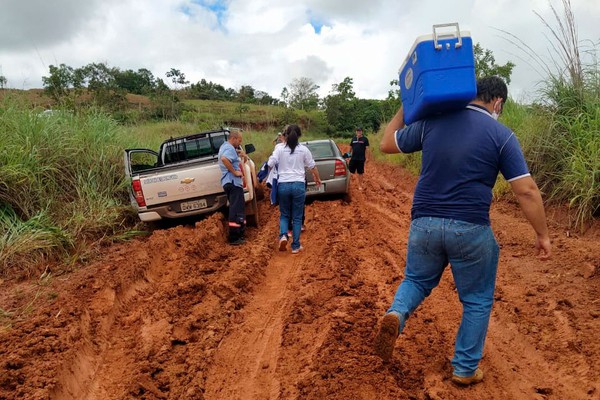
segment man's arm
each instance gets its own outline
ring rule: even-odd
[[[388,124],[384,132],[383,137],[380,143],[380,150],[384,153],[392,154],[400,152],[396,143],[396,136],[395,134],[398,129],[402,129],[405,125],[403,117],[403,107],[401,107],[396,114]]]
[[[239,170],[235,170],[232,163],[231,162],[226,156],[222,156],[221,159],[221,160],[229,172],[230,172],[235,176],[240,177],[242,176],[242,172]]]
[[[520,206],[529,222],[536,233],[536,247],[539,257],[544,260],[549,259],[551,255],[551,246],[542,198],[539,190],[534,180],[529,176],[510,182],[512,189],[516,196]]]

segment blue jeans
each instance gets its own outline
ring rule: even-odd
[[[301,247],[300,238],[305,198],[306,195],[305,182],[285,182],[283,183],[278,183],[278,192],[280,215],[280,232],[279,237],[286,235],[291,221],[292,225],[293,240],[291,245],[292,251]]]
[[[490,226],[474,224],[457,220],[428,217],[414,219],[411,224],[406,263],[405,277],[397,290],[392,305],[388,311],[399,314],[401,323],[400,332],[403,328],[406,320],[438,284],[446,266],[450,263],[454,280],[463,309],[462,321],[457,334],[455,345],[455,352],[452,362],[455,376],[471,376],[475,371],[482,356],[494,295],[496,275],[499,255],[499,248]]]

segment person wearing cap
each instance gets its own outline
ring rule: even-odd
[[[348,165],[350,173],[354,174],[358,173],[359,190],[363,190],[363,180],[364,168],[366,160],[366,150],[369,145],[369,142],[367,138],[363,136],[363,131],[361,127],[357,127],[355,136],[353,136],[350,143],[351,151],[350,160]]]
[[[285,140],[282,132],[279,132],[274,140],[273,139],[273,144],[276,145],[282,143],[284,143]]]

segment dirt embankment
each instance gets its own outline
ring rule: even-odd
[[[354,191],[351,205],[338,200],[316,201],[307,207],[307,230],[301,237],[306,250],[298,255],[274,251],[279,213],[265,202],[261,204],[261,229],[250,229],[248,243],[235,249],[226,244],[222,216],[218,214],[192,225],[156,231],[149,237],[106,249],[104,258],[71,274],[25,283],[4,282],[0,286],[0,308],[3,326],[0,332],[0,399],[500,399],[599,399],[600,321],[600,244],[598,239],[568,236],[557,226],[552,227],[555,257],[546,263],[533,257],[533,232],[513,203],[494,204],[491,219],[502,250],[494,308],[482,363],[486,376],[484,383],[470,388],[458,388],[449,382],[454,339],[462,311],[448,270],[441,283],[408,322],[391,362],[386,365],[372,353],[372,341],[379,321],[402,278],[414,179],[399,168],[371,163],[367,166],[366,191]]]

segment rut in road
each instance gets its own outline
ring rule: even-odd
[[[0,309],[9,310],[30,307],[30,314],[14,320],[9,328],[0,331],[0,399],[203,399],[537,399],[599,399],[600,371],[595,367],[600,356],[599,330],[600,248],[597,238],[566,236],[558,224],[551,227],[556,256],[546,264],[533,257],[531,229],[514,203],[503,201],[492,205],[492,224],[502,250],[495,299],[482,366],[486,374],[485,382],[472,388],[458,388],[449,381],[454,338],[462,314],[449,269],[444,274],[440,284],[410,318],[388,365],[373,354],[372,343],[378,323],[402,278],[410,218],[410,206],[415,179],[401,168],[373,162],[367,165],[366,191],[353,190],[350,205],[338,199],[313,202],[307,206],[308,230],[301,237],[306,250],[297,255],[275,251],[279,211],[261,202],[261,229],[249,229],[247,243],[236,248],[226,244],[224,218],[219,213],[190,225],[155,230],[150,237],[108,247],[98,261],[42,285],[36,281],[16,284],[0,291]]]

